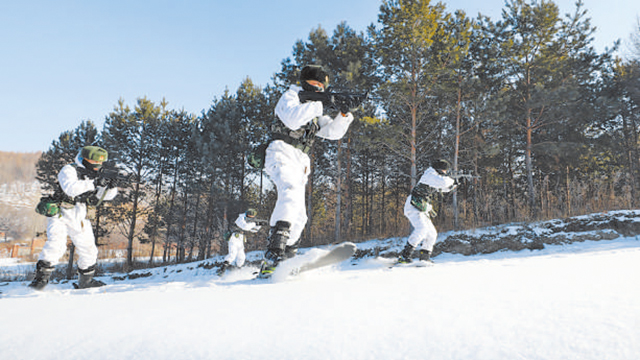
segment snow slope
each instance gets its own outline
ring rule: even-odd
[[[535,359],[640,359],[640,241],[634,237],[605,241],[546,246],[543,250],[527,250],[470,256],[443,254],[436,258],[437,265],[429,267],[388,268],[388,261],[372,258],[348,261],[337,266],[308,272],[294,278],[269,280],[251,280],[253,268],[247,267],[217,278],[214,268],[209,270],[188,264],[160,269],[146,277],[122,281],[103,278],[110,286],[88,290],[72,290],[69,283],[53,284],[43,292],[31,292],[24,282],[1,283],[0,359],[155,359]],[[313,249],[302,257],[316,255],[322,250]]]

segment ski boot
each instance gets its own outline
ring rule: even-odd
[[[269,244],[264,256],[264,257],[258,277],[261,278],[268,278],[272,275],[280,261],[284,260],[286,257],[286,244],[290,235],[289,231],[291,224],[285,221],[278,221],[275,226],[271,229],[271,233],[269,239]],[[291,256],[295,255],[295,252]]]
[[[227,270],[227,269],[231,267],[231,265],[228,261],[224,261],[222,265],[220,267],[217,272],[217,275],[221,277],[221,275],[222,277]]]
[[[422,262],[429,263],[433,263],[433,260],[431,260],[431,252],[427,250],[421,249],[419,252],[419,260]]]
[[[93,279],[95,272],[95,268],[96,268],[95,264],[84,270],[78,268],[78,273],[79,277],[78,282],[73,284],[75,289],[81,289],[97,287],[105,286],[106,284],[104,282],[94,279]]]
[[[39,260],[36,265],[36,272],[35,276],[33,280],[28,286],[36,290],[43,290],[48,283],[53,272],[55,268],[51,263],[47,261]]]
[[[407,243],[402,251],[399,256],[397,262],[397,264],[409,264],[413,262],[412,257],[415,247],[408,243]]]
[[[285,259],[289,259],[293,258],[297,254],[298,248],[298,243],[295,244],[290,246],[288,244],[285,248],[284,257]]]

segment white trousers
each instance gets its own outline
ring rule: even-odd
[[[310,160],[308,156],[299,150],[282,141],[273,141],[269,146],[266,153],[265,166],[266,173],[275,184],[277,189],[277,200],[270,219],[270,225],[273,226],[279,221],[286,221],[291,223],[290,236],[286,245],[293,245],[298,241],[307,221],[306,207],[305,202],[305,188],[310,170]]]
[[[414,229],[408,239],[408,243],[417,248],[422,243],[421,249],[423,249],[432,252],[435,243],[437,238],[437,232],[435,227],[427,214],[428,212],[422,212],[417,209],[410,203],[411,198],[410,195],[405,203],[404,210],[404,214],[410,221]]]
[[[228,244],[228,255],[223,259],[231,265],[235,260],[235,264],[237,267],[241,267],[244,265],[246,257],[244,249],[244,244],[245,238],[244,234],[240,233],[233,233],[229,239]]]
[[[75,251],[78,256],[78,268],[84,270],[95,264],[97,260],[98,250],[95,244],[95,240],[90,221],[84,218],[86,214],[86,206],[78,204],[73,209],[61,209],[61,216],[56,216],[48,218],[47,229],[47,239],[38,259],[49,262],[53,265],[57,264],[59,260],[64,254],[67,248],[67,236],[69,236],[75,247]]]

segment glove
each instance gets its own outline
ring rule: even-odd
[[[108,187],[108,186],[110,182],[109,180],[102,177],[99,177],[94,180],[94,184],[96,188],[99,187],[104,187],[104,188]]]
[[[116,179],[109,179],[106,186],[107,190],[112,189],[118,187],[118,180]]]
[[[95,196],[97,191],[93,190],[95,191],[88,191],[79,195],[75,197],[75,201],[77,202],[90,203],[97,202],[97,200]]]

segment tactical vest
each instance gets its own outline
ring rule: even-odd
[[[312,121],[297,130],[292,130],[287,127],[281,121],[277,121],[271,126],[272,140],[281,140],[285,142],[307,154],[311,151],[315,138],[316,133],[319,131],[318,118],[314,118]]]
[[[47,217],[61,216],[60,211],[61,208],[68,209],[74,207],[76,203],[84,203],[88,205],[95,205],[99,202],[95,196],[96,191],[90,191],[75,197],[71,197],[64,192],[59,182],[56,182],[53,195],[49,195],[41,197],[39,202],[36,207],[36,212]],[[71,164],[76,170],[78,178],[82,180],[92,178],[92,174],[88,173],[85,169],[78,168],[76,164]]]
[[[53,197],[61,202],[68,204],[74,205],[76,203],[83,203],[91,205],[92,202],[90,198],[96,192],[89,192],[79,195],[75,197],[71,197],[64,192],[58,181],[56,185]],[[76,170],[77,176],[79,180],[94,179],[92,178],[96,177],[87,170],[83,168],[80,168],[74,163],[70,165]]]
[[[425,212],[429,205],[433,200],[433,196],[438,190],[428,185],[423,183],[419,183],[411,190],[411,196],[410,203],[420,211]]]

